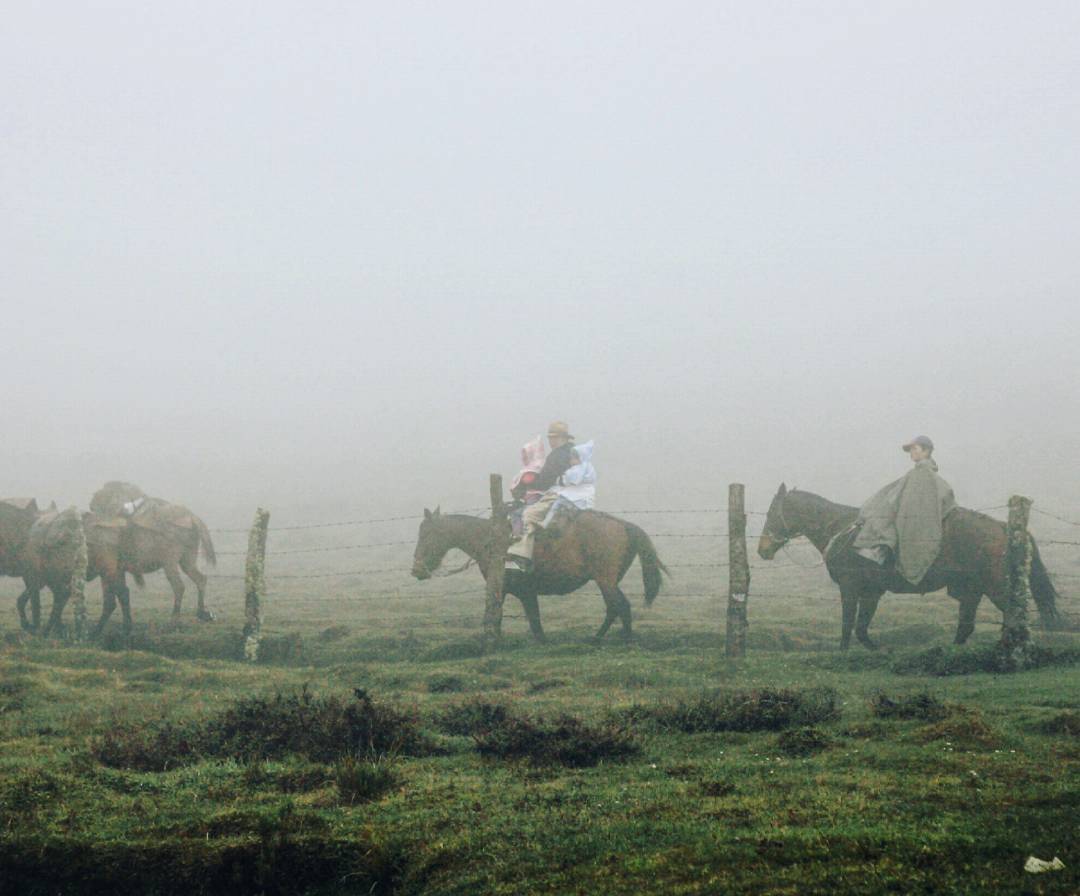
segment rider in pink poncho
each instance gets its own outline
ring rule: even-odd
[[[538,435],[523,446],[521,450],[522,468],[511,484],[511,493],[517,500],[522,500],[527,504],[532,504],[544,494],[543,490],[538,490],[531,488],[537,480],[538,476],[544,465],[546,454],[543,437]]]

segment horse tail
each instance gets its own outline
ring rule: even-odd
[[[671,575],[667,568],[659,558],[652,542],[648,535],[639,527],[633,524],[626,524],[627,533],[629,537],[631,546],[641,563],[645,592],[644,597],[646,606],[651,606],[660,591],[662,580],[662,573]]]
[[[209,530],[202,519],[193,515],[196,526],[198,530],[199,542],[202,548],[203,554],[208,564],[212,566],[216,566],[216,553]]]
[[[1032,537],[1032,557],[1030,577],[1031,592],[1038,610],[1043,627],[1047,629],[1055,629],[1060,627],[1062,621],[1057,606],[1058,593],[1042,560],[1034,539]]]

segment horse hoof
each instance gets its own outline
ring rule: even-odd
[[[204,609],[199,609],[196,614],[198,621],[207,622],[211,622],[215,621],[216,617],[212,611]]]

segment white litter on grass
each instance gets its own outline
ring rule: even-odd
[[[1024,866],[1025,871],[1031,873],[1042,873],[1050,871],[1064,870],[1065,864],[1056,856],[1050,861],[1042,860],[1033,856],[1029,856]]]

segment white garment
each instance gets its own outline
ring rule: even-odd
[[[578,464],[569,467],[561,476],[558,484],[550,490],[556,493],[562,499],[580,509],[592,509],[595,503],[596,472],[592,462],[594,444],[591,440],[575,447],[575,451],[580,460]]]

